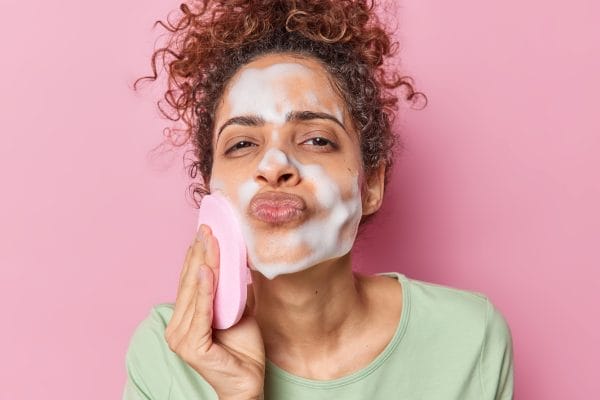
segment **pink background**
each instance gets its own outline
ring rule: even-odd
[[[431,101],[425,111],[409,111],[401,120],[408,151],[398,166],[377,228],[367,231],[360,244],[359,268],[375,272],[397,270],[411,277],[486,293],[507,318],[514,338],[516,399],[586,399],[598,393],[598,317],[600,205],[599,177],[600,119],[597,109],[600,86],[600,8],[595,1],[501,1],[389,1],[391,19],[398,22],[402,66]],[[158,156],[149,154],[167,123],[159,118],[153,104],[159,87],[135,93],[129,87],[134,78],[148,71],[148,59],[159,30],[151,31],[152,22],[179,4],[155,0],[30,2],[2,0],[0,93],[2,101],[0,148],[2,195],[0,211],[0,301],[4,308],[0,333],[0,399],[119,399],[125,379],[124,354],[134,328],[155,303],[173,301],[184,253],[193,233],[196,213],[186,195],[188,180],[182,168],[183,152]]]

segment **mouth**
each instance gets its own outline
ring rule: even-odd
[[[306,209],[306,202],[299,196],[288,193],[270,191],[258,194],[253,197],[249,205],[249,211],[250,215],[259,220],[272,225],[280,225],[302,219]]]

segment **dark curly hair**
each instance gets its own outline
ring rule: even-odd
[[[406,90],[406,99],[414,104],[426,98],[424,94],[414,91],[411,79],[385,67],[384,61],[395,53],[397,44],[375,14],[373,1],[359,0],[204,0],[180,5],[180,14],[173,20],[155,22],[168,31],[166,44],[153,52],[151,63],[153,74],[136,80],[134,87],[143,79],[157,80],[160,63],[166,71],[168,79],[164,99],[168,106],[159,101],[158,106],[162,114],[170,120],[183,122],[183,128],[167,128],[164,133],[171,145],[182,146],[191,140],[194,154],[191,164],[186,167],[193,182],[189,188],[197,207],[202,196],[208,192],[205,183],[209,181],[213,161],[212,144],[214,118],[217,104],[229,80],[241,67],[259,56],[271,53],[286,53],[317,59],[330,74],[335,88],[344,100],[361,143],[362,162],[366,177],[382,163],[386,163],[386,183],[394,160],[394,147],[404,148],[391,129],[391,123],[394,117],[398,99],[393,91],[401,86]],[[204,182],[194,181],[199,171]]]

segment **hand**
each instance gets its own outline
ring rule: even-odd
[[[165,330],[165,337],[171,350],[177,354],[206,380],[214,388],[220,399],[247,399],[261,398],[264,384],[265,358],[264,344],[256,320],[247,311],[239,322],[232,327],[224,330],[212,330],[214,292],[218,284],[219,268],[219,249],[217,241],[207,225],[201,225],[198,236],[188,249],[181,274],[174,313]]]

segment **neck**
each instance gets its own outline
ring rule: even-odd
[[[343,257],[327,261],[300,272],[281,275],[271,280],[253,270],[253,290],[250,294],[249,302],[261,330],[267,356],[275,361],[283,354],[306,359],[316,354],[324,354],[335,349],[341,340],[356,331],[356,326],[363,322],[366,314],[366,300],[359,281],[352,272],[350,252]]]

